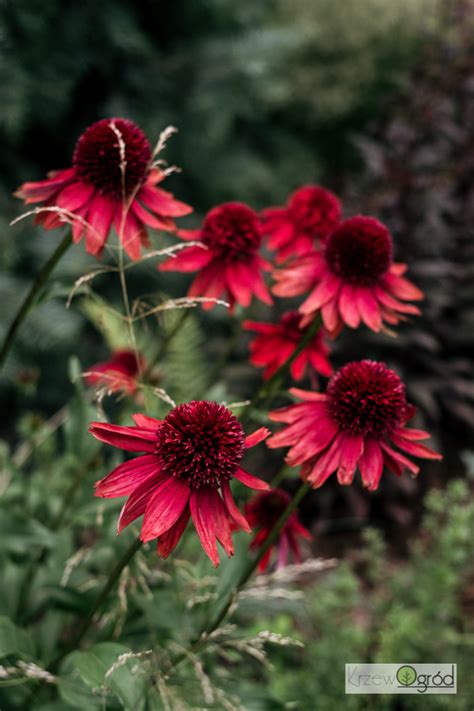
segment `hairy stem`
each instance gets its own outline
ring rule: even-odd
[[[49,277],[64,254],[72,243],[72,236],[68,233],[56,248],[37,276],[14,318],[5,336],[0,352],[0,368],[2,367],[13,344],[18,330],[34,306],[42,290],[48,281]]]

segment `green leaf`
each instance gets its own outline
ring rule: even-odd
[[[34,644],[28,632],[19,628],[7,617],[4,616],[0,618],[0,657],[8,656],[12,654],[20,656],[34,657]]]
[[[68,658],[86,685],[92,688],[97,688],[105,686],[111,689],[116,695],[122,704],[124,709],[129,709],[133,711],[139,711],[145,707],[146,697],[146,679],[144,675],[137,674],[136,667],[140,661],[136,659],[131,659],[119,666],[112,674],[106,675],[120,656],[131,652],[130,648],[120,644],[109,642],[105,642],[96,645],[86,652],[75,652]]]

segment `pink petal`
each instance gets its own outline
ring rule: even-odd
[[[95,193],[90,203],[88,213],[88,224],[85,235],[86,243],[86,251],[91,254],[96,255],[100,253],[103,248],[108,236],[110,229],[115,209],[115,205],[113,201],[103,196],[99,193]]]
[[[419,471],[419,467],[406,457],[405,457],[400,453],[393,449],[384,441],[380,441],[380,445],[385,452],[395,460],[398,464],[402,466],[402,469],[405,468],[409,469],[415,476]]]
[[[139,222],[141,222],[157,230],[171,231],[175,228],[175,224],[172,219],[160,216],[159,218],[149,212],[135,199],[132,203],[130,208]]]
[[[161,189],[152,187],[148,185],[144,185],[139,192],[137,196],[144,204],[154,212],[160,215],[174,217],[178,217],[190,214],[194,209],[184,203],[177,200],[169,193]]]
[[[238,508],[233,498],[228,480],[222,483],[221,489],[224,501],[228,513],[237,526],[249,534],[251,529],[246,519]]]
[[[300,464],[323,451],[335,437],[338,431],[337,425],[330,419],[326,415],[317,420],[312,430],[308,430],[306,436],[301,438],[291,449],[288,454],[286,460],[290,466],[296,466]]]
[[[127,451],[136,452],[154,452],[156,448],[156,435],[153,431],[132,427],[119,426],[100,422],[92,422],[89,428],[89,432],[98,440]]]
[[[252,434],[247,436],[245,441],[245,445],[247,449],[255,446],[266,439],[271,433],[269,429],[265,427],[261,427]]]
[[[160,271],[183,272],[192,272],[197,271],[209,264],[212,259],[212,253],[208,250],[198,247],[189,247],[176,253],[176,256],[170,257],[158,266]]]
[[[75,169],[71,168],[65,170],[57,171],[46,180],[24,183],[13,195],[24,200],[26,204],[45,201],[50,199],[64,186],[76,177]]]
[[[234,555],[234,549],[232,539],[231,529],[227,510],[217,490],[213,489],[209,491],[210,497],[210,504],[215,524],[215,535],[223,547],[228,557]]]
[[[249,306],[252,298],[252,276],[247,266],[237,262],[233,263],[226,265],[225,276],[228,286],[234,297],[235,301],[245,308]]]
[[[318,402],[322,402],[326,400],[326,396],[324,393],[320,393],[311,391],[307,391],[299,388],[294,387],[289,389],[289,393],[305,401]]]
[[[149,454],[122,463],[106,476],[95,484],[95,495],[100,497],[111,498],[130,495],[135,489],[147,479],[158,474],[160,470],[159,461],[156,455]]]
[[[142,526],[140,538],[144,543],[160,536],[167,531],[174,525],[181,515],[189,499],[190,493],[189,486],[183,481],[177,478],[169,477],[156,488],[153,494],[148,501]]]
[[[158,538],[157,545],[157,554],[165,560],[176,547],[180,540],[183,533],[184,533],[190,517],[190,512],[189,505],[186,505],[182,513],[174,525],[167,531]]]
[[[75,211],[79,208],[83,207],[91,198],[95,190],[94,186],[83,182],[74,182],[63,189],[59,194],[56,200],[58,206],[70,211]]]
[[[216,534],[216,523],[211,504],[211,497],[210,490],[206,488],[202,488],[197,490],[192,491],[190,497],[190,505],[191,515],[202,546],[205,552],[211,560],[215,568],[219,565],[219,558],[217,549]]]
[[[400,427],[394,430],[396,434],[406,439],[411,440],[422,440],[427,439],[431,436],[427,432],[417,429]]]
[[[366,287],[357,287],[355,290],[355,297],[358,310],[364,323],[375,332],[381,331],[382,322],[380,308],[370,288]]]
[[[403,277],[397,275],[389,272],[383,279],[383,283],[387,290],[397,298],[404,300],[422,300],[424,296],[422,291],[416,287],[413,283]]]
[[[142,223],[137,220],[130,210],[126,215],[124,227],[118,220],[116,215],[115,226],[121,240],[124,249],[132,261],[140,259],[141,249],[141,238],[144,228]]]
[[[383,469],[383,458],[381,449],[377,441],[371,438],[367,438],[365,442],[364,450],[358,464],[361,474],[364,486],[370,491],[376,490],[379,484]]]
[[[262,480],[252,475],[243,469],[239,467],[233,476],[246,486],[253,489],[265,491],[270,489],[270,485]]]
[[[352,482],[359,458],[362,454],[364,447],[364,440],[362,436],[354,436],[346,434],[341,445],[341,451],[340,462],[337,474],[338,482],[342,485],[350,485]]]
[[[402,437],[397,436],[395,433],[392,433],[390,438],[394,444],[407,453],[414,456],[427,459],[440,460],[443,458],[441,454],[424,445],[411,441],[409,441]]]
[[[339,466],[341,455],[341,446],[343,439],[343,435],[341,434],[336,436],[328,450],[319,458],[307,476],[307,479],[311,484],[313,488],[319,488],[326,480]]]
[[[131,416],[137,426],[142,429],[148,429],[156,433],[156,431],[161,425],[162,421],[152,417],[142,414],[138,413]]]
[[[117,534],[120,534],[123,529],[139,517],[144,514],[149,500],[156,488],[150,480],[146,480],[134,490],[123,507],[119,518]],[[158,477],[158,483],[162,480]]]
[[[357,328],[360,323],[360,314],[358,310],[355,295],[355,287],[350,284],[345,284],[342,288],[339,295],[339,311],[345,323],[352,328]]]
[[[299,311],[304,314],[309,314],[317,310],[337,295],[342,281],[336,276],[328,272],[327,272],[320,282],[300,307]]]

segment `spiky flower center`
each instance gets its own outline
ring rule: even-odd
[[[176,406],[166,417],[157,432],[158,443],[156,452],[160,462],[161,470],[172,476],[185,480],[191,488],[198,489],[204,486],[217,488],[225,481],[233,477],[245,451],[245,439],[242,427],[236,418],[226,407],[210,401],[193,401]]]
[[[291,311],[283,314],[280,320],[280,325],[283,327],[285,335],[288,339],[299,342],[306,331],[308,327],[301,329],[300,325],[302,318],[301,314],[297,311]]]
[[[119,200],[125,195],[126,198],[141,185],[146,175],[152,154],[150,145],[142,130],[133,121],[117,118],[108,118],[97,122],[88,127],[78,140],[73,155],[73,164],[79,178],[85,182],[91,184],[103,195]]]
[[[201,241],[217,256],[224,261],[247,261],[258,249],[262,240],[262,235],[259,221],[255,212],[245,204],[234,202],[230,202],[213,208],[207,215],[203,223],[201,233]]]
[[[251,523],[253,525],[265,528],[270,528],[278,521],[286,509],[290,501],[290,497],[283,489],[275,489],[271,491],[259,494],[246,505],[246,512]]]
[[[376,361],[364,360],[347,364],[331,379],[326,392],[328,413],[337,423],[341,429],[355,435],[371,435],[377,438],[382,437],[386,432],[400,424],[406,417],[408,406],[406,400],[405,388],[398,375],[384,364]]]
[[[324,239],[334,230],[340,219],[341,213],[340,202],[332,192],[318,186],[307,185],[301,188],[291,195],[288,206],[290,214],[296,226],[299,233],[303,233],[311,239]]]
[[[391,265],[393,252],[391,235],[385,226],[377,220],[370,217],[356,216],[345,221],[329,236],[326,246],[325,254],[328,265],[332,272],[346,281],[355,285],[362,286],[374,285],[386,272]]]

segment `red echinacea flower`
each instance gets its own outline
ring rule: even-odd
[[[286,427],[268,440],[269,448],[290,447],[286,460],[290,466],[302,465],[301,476],[315,488],[321,486],[332,473],[336,471],[339,483],[345,485],[351,484],[358,466],[364,486],[371,490],[377,490],[384,466],[398,476],[407,468],[415,476],[420,469],[404,453],[418,457],[438,460],[443,457],[418,441],[429,438],[429,434],[420,430],[406,428],[406,424],[414,414],[414,408],[407,403],[404,385],[397,374],[383,363],[367,360],[348,363],[330,380],[325,394],[294,389],[289,391],[304,401],[275,411],[269,414],[270,420],[287,423]]]
[[[124,248],[131,259],[139,259],[142,245],[149,246],[147,226],[159,230],[174,231],[176,227],[173,218],[189,214],[193,208],[174,199],[173,195],[156,186],[166,177],[166,173],[153,165],[153,154],[150,144],[142,130],[132,121],[119,118],[109,118],[98,121],[87,128],[77,141],[72,160],[72,168],[51,172],[47,180],[24,183],[15,194],[28,204],[43,203],[45,209],[38,211],[35,221],[46,229],[53,229],[61,226],[67,221],[71,222],[73,241],[77,244],[85,235],[86,251],[98,257],[103,250],[112,226],[120,237]]]
[[[262,213],[262,222],[264,234],[269,236],[268,247],[272,250],[277,250],[276,262],[281,262],[290,257],[302,255],[313,250],[318,242],[323,242],[339,223],[341,218],[341,204],[336,195],[330,191],[316,185],[306,185],[295,191],[290,197],[286,206],[265,209]]]
[[[259,255],[258,251],[261,245],[263,237],[259,220],[255,212],[245,204],[234,202],[229,202],[211,209],[205,217],[200,230],[179,230],[178,235],[185,240],[198,240],[206,246],[205,250],[196,246],[181,250],[176,256],[163,262],[158,268],[163,271],[199,272],[188,292],[189,296],[218,299],[224,293],[232,309],[236,302],[245,307],[249,306],[253,295],[269,305],[273,302],[262,276],[262,271],[271,271],[271,265]],[[216,305],[212,302],[206,302],[204,308],[209,309]]]
[[[141,530],[141,540],[145,542],[158,538],[158,554],[165,559],[177,545],[191,516],[204,550],[216,567],[219,563],[217,540],[229,556],[234,553],[231,531],[236,527],[249,533],[250,527],[236,505],[231,492],[230,482],[233,477],[252,489],[268,490],[268,484],[250,474],[239,465],[245,452],[268,437],[269,431],[263,427],[246,437],[238,420],[227,408],[214,402],[195,401],[176,406],[162,421],[141,414],[133,415],[135,426],[127,427],[98,422],[91,423],[90,432],[99,440],[129,452],[144,452],[144,455],[121,464],[96,485],[96,496],[109,498],[128,496],[119,518],[118,533],[140,516],[144,515]]]
[[[283,314],[278,324],[262,323],[248,320],[243,322],[243,327],[248,330],[252,330],[259,334],[250,345],[250,360],[256,367],[265,367],[263,378],[268,380],[284,362],[292,355],[304,336],[308,327],[300,328],[302,317],[296,310]],[[333,371],[328,358],[329,349],[320,330],[297,357],[293,362],[290,369],[291,375],[295,380],[301,380],[307,368],[312,368],[323,376],[329,377]]]
[[[290,496],[282,489],[275,489],[258,494],[245,504],[245,514],[250,526],[258,530],[250,545],[251,549],[258,550],[264,545],[274,526],[278,521],[288,506],[291,500]],[[277,570],[287,565],[290,551],[296,564],[301,561],[299,539],[311,540],[312,536],[309,532],[300,522],[295,511],[288,519],[280,531],[278,541],[269,548],[263,556],[258,566],[258,571],[263,572],[268,568],[273,550],[277,548]]]
[[[402,275],[406,272],[406,264],[392,262],[393,247],[391,234],[382,223],[372,217],[356,216],[345,221],[329,236],[322,252],[314,252],[296,259],[286,267],[273,273],[277,283],[272,291],[279,296],[289,297],[311,292],[298,310],[305,316],[304,323],[309,323],[320,309],[324,325],[330,333],[337,334],[344,324],[352,328],[358,327],[361,321],[375,332],[380,331],[384,323],[395,325],[407,315],[421,313],[416,306],[403,302],[423,299],[423,293]]]
[[[137,374],[146,367],[145,360],[141,355],[137,356],[133,350],[124,349],[114,351],[110,359],[106,361],[100,362],[92,365],[84,375],[87,384],[91,386],[97,386],[105,388],[107,393],[124,392],[130,395],[134,393],[137,387]]]

